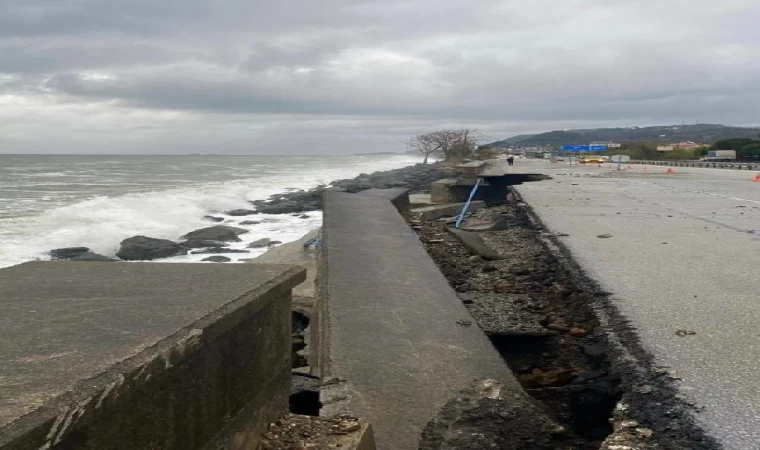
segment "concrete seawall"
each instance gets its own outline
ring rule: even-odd
[[[321,415],[327,419],[345,413],[362,419],[361,448],[382,450],[433,449],[437,436],[448,436],[447,425],[462,399],[475,394],[473,386],[499,386],[501,410],[520,418],[519,426],[531,432],[540,426],[556,427],[543,410],[527,395],[424,248],[404,217],[410,210],[409,194],[403,189],[369,190],[355,194],[328,191],[325,196],[323,228],[295,242],[275,249],[250,264],[232,265],[129,263],[37,262],[0,270],[0,360],[9,362],[0,369],[0,450],[65,449],[255,449],[268,425],[287,415],[292,375],[291,310],[309,316],[308,370],[321,378]],[[312,238],[315,245],[304,246]]]
[[[320,302],[318,309],[320,330],[317,366],[326,384],[322,389],[323,414],[328,415],[345,412],[358,415],[372,424],[379,449],[410,450],[417,448],[422,430],[447,401],[455,397],[475,379],[491,378],[499,381],[519,396],[523,391],[499,355],[467,311],[405,221],[396,206],[406,202],[395,198],[406,193],[389,193],[385,195],[360,195],[330,192],[326,194],[322,235],[324,244],[318,278]]]
[[[76,449],[234,449],[255,448],[258,438],[269,422],[287,412],[290,377],[290,326],[291,288],[304,279],[304,271],[290,266],[56,262],[36,262],[0,270],[0,361],[0,450]]]

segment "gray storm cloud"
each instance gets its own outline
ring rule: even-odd
[[[664,124],[696,121],[757,126],[756,106],[760,100],[760,4],[754,1],[644,0],[637,2],[610,0],[481,1],[295,0],[270,1],[144,0],[0,0],[0,153],[103,152],[136,153],[351,153],[359,151],[398,151],[408,135],[441,127],[466,126],[480,129],[494,139],[516,134],[562,128]]]

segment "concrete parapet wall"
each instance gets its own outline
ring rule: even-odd
[[[403,188],[381,189],[375,189],[373,188],[360,192],[360,195],[370,195],[384,198],[390,201],[401,215],[407,215],[410,211],[410,199],[408,190]]]
[[[373,426],[378,449],[408,450],[417,449],[422,430],[446,402],[477,378],[492,378],[500,381],[517,395],[525,395],[503,361],[428,255],[415,234],[388,199],[378,196],[328,192],[325,196],[323,232],[323,249],[317,281],[321,298],[319,371],[325,383],[322,388],[323,415],[349,413],[366,420]]]
[[[0,450],[79,449],[254,449],[266,424],[287,412],[290,378],[290,289],[304,279],[304,271],[290,266],[56,262],[37,262],[0,270],[0,360]]]

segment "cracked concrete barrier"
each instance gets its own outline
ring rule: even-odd
[[[253,449],[269,422],[287,413],[290,384],[290,324],[291,288],[305,279],[303,269],[279,265],[220,265],[93,262],[34,262],[0,270],[0,450],[81,449]]]
[[[410,228],[391,202],[382,196],[327,192],[325,196],[322,258],[318,280],[321,302],[320,372],[325,382],[321,392],[324,416],[346,413],[365,419],[373,426],[378,450],[410,450],[418,448],[422,431],[448,401],[456,397],[476,379],[496,379],[508,390],[534,408],[500,356],[477,325]]]

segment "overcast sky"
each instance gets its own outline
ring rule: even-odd
[[[495,140],[517,134],[567,128],[708,122],[741,125],[760,125],[760,3],[756,0],[508,0],[0,0],[0,153],[351,153],[367,151],[401,151],[408,135],[448,127],[473,127]]]

